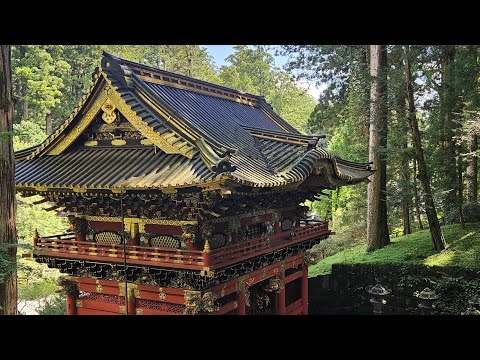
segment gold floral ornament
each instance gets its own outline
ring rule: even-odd
[[[108,124],[109,124],[113,123],[116,119],[116,114],[115,112],[116,108],[113,102],[109,99],[107,99],[101,109],[103,110],[102,119]]]
[[[284,289],[284,285],[280,278],[278,277],[272,277],[267,283],[264,288],[265,291],[270,292],[274,292],[279,293]]]
[[[200,292],[196,291],[185,291],[185,308],[184,313],[187,314],[191,314],[193,315],[198,313],[201,309],[202,298]]]
[[[215,304],[215,300],[217,299],[216,295],[212,292],[206,292],[202,297],[202,306],[203,310],[207,312],[211,312],[218,311],[219,307]]]
[[[213,312],[219,310],[219,307],[215,303],[217,296],[211,292],[207,292],[202,296],[200,292],[196,291],[185,291],[185,309],[184,314],[196,314],[203,311],[206,312]]]
[[[308,266],[316,264],[320,259],[320,258],[319,254],[307,251],[305,254],[304,259],[304,263]]]
[[[195,242],[195,234],[197,229],[197,225],[185,224],[181,226],[183,231],[182,236],[185,240],[190,242],[193,243]]]

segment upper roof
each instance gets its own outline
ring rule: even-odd
[[[269,188],[301,183],[309,176],[323,177],[322,187],[331,187],[363,181],[372,173],[369,164],[349,162],[333,157],[318,145],[318,137],[302,135],[274,112],[264,98],[121,59],[104,52],[101,67],[96,70],[91,88],[70,117],[40,145],[15,153],[18,163],[16,173],[17,188],[34,188],[40,191],[59,189],[75,189],[83,191],[98,189],[169,189],[177,187],[200,186],[212,188],[212,183]],[[95,137],[95,131],[102,131],[101,137]]]

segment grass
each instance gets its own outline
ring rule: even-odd
[[[467,224],[463,230],[460,225],[449,225],[441,227],[448,246],[447,250],[436,252],[433,248],[429,230],[423,230],[404,236],[391,239],[391,244],[374,252],[366,252],[366,245],[358,245],[344,250],[322,260],[309,268],[309,277],[331,273],[332,264],[342,263],[347,264],[404,264],[434,266],[457,266],[467,268],[480,268],[480,223]]]

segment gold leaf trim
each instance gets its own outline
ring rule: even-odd
[[[126,140],[116,139],[115,139],[111,141],[111,145],[116,146],[123,146],[127,144]]]
[[[104,113],[102,115],[102,120],[103,120],[108,124],[110,124],[114,122],[116,118],[115,110],[116,108],[113,102],[109,99],[107,99],[101,108]]]
[[[50,155],[59,155],[71,145],[85,130],[102,108],[113,106],[124,115],[126,119],[146,137],[150,139],[154,145],[167,154],[181,154],[190,159],[196,153],[191,151],[194,146],[187,141],[188,146],[183,146],[181,150],[172,145],[159,134],[155,131],[140,117],[136,114],[115,89],[105,74],[102,71],[101,74],[107,83],[97,94],[95,99],[86,114],[80,120],[77,125],[56,144],[48,153]],[[72,119],[70,119],[62,125],[59,130],[61,131],[70,123]],[[47,141],[36,151],[40,152],[48,143]],[[79,109],[76,109],[75,114],[77,114]],[[82,102],[81,106],[85,105]],[[53,141],[53,137],[50,141],[49,142]]]
[[[98,144],[98,142],[94,140],[89,140],[91,141],[86,141],[84,144],[84,146],[90,147],[93,146],[97,146]]]
[[[143,139],[139,142],[143,145],[153,145],[153,144],[152,140],[148,139]]]

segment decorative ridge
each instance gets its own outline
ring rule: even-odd
[[[267,103],[264,96],[249,94],[230,88],[179,74],[123,59],[103,51],[104,59],[109,58],[121,64],[125,64],[129,68],[130,72],[127,76],[137,76],[142,82],[159,83],[169,86],[181,87],[191,91],[206,93],[211,96],[217,96],[236,102],[243,102],[253,106],[254,105],[259,108],[275,123],[281,128],[288,132],[299,133],[299,132],[273,111],[271,105]]]
[[[299,134],[259,129],[248,127],[243,127],[249,134],[255,137],[275,141],[279,141],[292,143],[297,145],[309,147],[316,147],[320,136],[310,136]]]
[[[132,69],[135,73],[135,69],[131,68],[138,68],[146,72],[150,72],[158,74],[165,76],[169,78],[176,78],[180,79],[185,82],[190,82],[202,86],[212,88],[226,92],[234,93],[236,95],[246,98],[251,98],[252,101],[257,101],[263,99],[263,96],[256,95],[239,91],[235,89],[205,81],[184,75],[164,70],[154,67],[130,61],[113,55],[103,50],[102,55],[105,57],[111,58],[122,63],[124,63]],[[211,92],[213,96],[216,92]],[[139,74],[135,74],[137,75],[143,76]],[[153,76],[152,79],[156,79]]]

